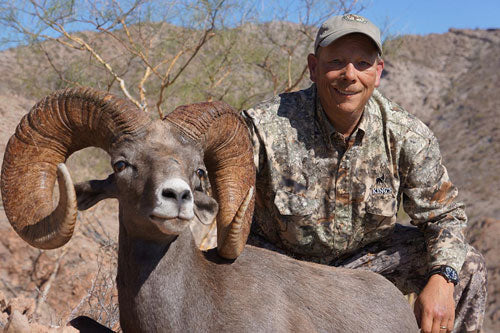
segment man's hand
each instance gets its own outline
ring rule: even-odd
[[[430,277],[428,282],[420,294],[415,302],[414,311],[417,321],[422,332],[427,333],[437,333],[452,332],[455,318],[455,307],[453,295],[454,293],[454,284],[446,281],[446,279],[438,274],[435,274]]]

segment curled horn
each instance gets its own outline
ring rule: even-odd
[[[35,105],[28,114],[23,117],[18,126],[14,135],[10,138],[5,152],[0,183],[5,212],[15,231],[29,244],[38,248],[47,249],[57,248],[65,244],[72,236],[76,219],[77,206],[74,187],[70,177],[63,163],[75,151],[91,146],[96,146],[108,151],[111,144],[117,139],[125,135],[137,135],[149,121],[148,117],[130,102],[107,93],[87,88],[78,88],[56,92],[48,96]],[[56,174],[57,172],[60,188],[60,198],[57,208],[53,208],[52,201]]]
[[[164,119],[172,123],[188,136],[200,143],[204,151],[204,160],[207,167],[214,195],[219,204],[219,211],[217,217],[217,231],[218,253],[223,257],[229,259],[236,259],[243,249],[250,231],[250,227],[254,206],[255,167],[253,161],[253,151],[247,128],[242,118],[228,104],[221,102],[207,102],[178,107]]]

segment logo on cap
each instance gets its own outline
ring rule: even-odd
[[[365,24],[368,22],[365,18],[355,14],[347,14],[343,16],[343,19],[349,21],[353,21]]]

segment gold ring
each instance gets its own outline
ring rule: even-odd
[[[440,326],[441,331],[442,330],[447,329],[447,327],[445,326]]]

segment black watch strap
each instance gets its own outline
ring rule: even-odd
[[[452,282],[456,286],[459,281],[458,273],[452,267],[445,265],[443,265],[438,267],[431,270],[428,274],[427,278],[431,278],[430,277],[435,274],[438,274],[444,277],[447,281],[448,282]]]

